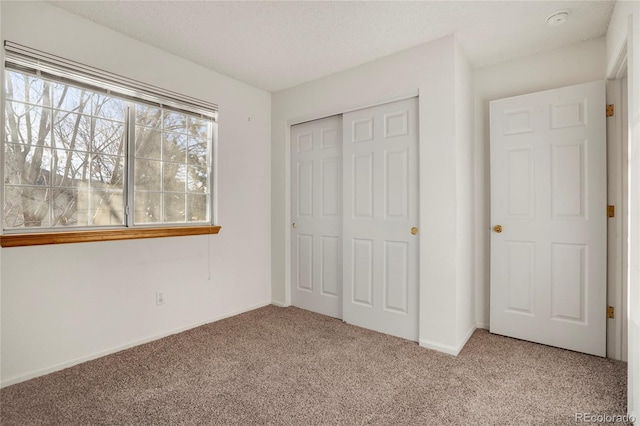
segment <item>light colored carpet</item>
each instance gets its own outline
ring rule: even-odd
[[[610,360],[494,335],[482,330],[476,331],[459,356],[455,357],[422,348],[415,343],[344,324],[340,321],[299,309],[270,306],[194,329],[0,390],[1,425],[267,425],[575,425],[575,413],[623,414],[626,410],[626,363]]]

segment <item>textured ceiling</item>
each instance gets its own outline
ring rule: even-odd
[[[190,1],[49,1],[57,6],[136,39],[257,87],[273,92],[303,83],[454,33],[474,67],[481,67],[553,49],[604,35],[614,7],[614,1],[582,1],[423,1],[419,2],[381,1],[336,2],[328,1],[260,1],[256,2]],[[570,15],[566,24],[556,27],[547,27],[545,18],[557,9],[570,9]]]

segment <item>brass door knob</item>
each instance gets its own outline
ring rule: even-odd
[[[418,228],[416,227],[412,227],[410,232],[411,232],[412,235],[417,235],[418,233]]]
[[[495,225],[493,228],[494,232],[499,233],[503,232],[502,231],[502,226],[500,225]]]

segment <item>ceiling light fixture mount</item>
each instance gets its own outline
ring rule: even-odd
[[[561,9],[563,10],[558,10],[549,15],[546,19],[547,26],[557,26],[561,25],[567,21],[569,14],[569,9]]]

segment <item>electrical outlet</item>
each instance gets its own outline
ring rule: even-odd
[[[162,292],[161,291],[157,291],[156,294],[156,304],[159,305],[163,305],[165,302],[165,294]]]

